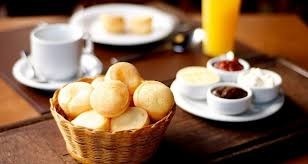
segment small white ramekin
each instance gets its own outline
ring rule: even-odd
[[[275,72],[269,70],[263,69],[261,70],[269,74],[273,77],[274,81],[274,86],[272,87],[254,87],[246,86],[248,87],[252,90],[253,96],[253,102],[256,103],[265,103],[270,101],[276,98],[278,95],[279,94],[282,82],[282,79],[280,75]],[[238,76],[238,80],[237,81],[239,85],[245,85],[241,83],[242,74],[243,75],[246,73],[243,73]]]
[[[210,71],[206,68],[201,66],[190,66],[182,69],[177,72],[176,77],[177,89],[179,93],[183,95],[192,99],[196,99],[198,100],[202,99],[206,99],[207,91],[208,87],[211,85],[215,83],[218,83],[220,80],[219,76],[214,73]],[[206,73],[210,73],[212,75],[210,76],[215,76],[215,78],[218,78],[212,83],[205,83],[193,84],[187,81],[183,78],[182,79],[180,71],[188,68],[191,68],[204,69]],[[203,75],[206,76],[206,75],[207,74]]]
[[[207,101],[209,108],[209,110],[211,110],[220,114],[227,115],[235,115],[240,114],[246,111],[250,107],[251,103],[252,96],[252,92],[248,87],[244,87],[239,85],[235,83],[227,82],[221,82],[223,83],[219,83],[211,85],[208,89],[207,94]],[[231,86],[240,88],[246,91],[247,92],[247,96],[237,99],[230,99],[222,98],[215,96],[212,92],[212,90],[218,87],[222,87],[223,86]]]
[[[207,64],[207,68],[215,73],[220,76],[221,80],[221,81],[226,82],[236,82],[237,80],[238,75],[243,72],[244,72],[250,68],[250,66],[248,62],[242,59],[239,59],[239,63],[243,66],[243,69],[238,71],[227,71],[219,69],[215,67],[214,68],[214,63],[224,60],[228,60],[226,56],[224,55],[225,56],[221,56],[213,58],[209,60],[208,60]]]

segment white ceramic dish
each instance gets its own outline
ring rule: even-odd
[[[256,103],[263,103],[268,102],[274,99],[278,96],[282,82],[282,79],[280,75],[272,71],[263,69],[261,70],[263,71],[271,76],[274,82],[274,86],[272,87],[256,87],[246,86],[248,87],[252,90],[253,94],[253,101]],[[240,73],[237,80],[238,84],[243,85],[241,86],[245,85],[243,79],[245,74],[249,72]],[[250,82],[248,85],[251,84]]]
[[[82,74],[68,81],[50,81],[46,83],[41,83],[31,78],[31,76],[33,73],[30,66],[28,64],[26,60],[27,59],[22,58],[18,59],[15,64],[14,64],[12,69],[12,73],[15,79],[22,84],[26,85],[26,86],[42,90],[53,91],[59,88],[68,83],[76,80],[82,77],[94,77],[100,74],[102,74],[101,73],[103,69],[103,65],[97,57],[93,55],[82,55],[81,58],[81,68],[84,72]]]
[[[211,70],[220,76],[221,80],[221,81],[226,82],[236,82],[237,80],[238,75],[243,72],[244,72],[250,68],[250,66],[248,62],[242,59],[239,59],[239,63],[243,66],[243,69],[239,71],[227,71],[216,68],[212,65],[215,63],[222,60],[227,60],[227,57],[225,56],[220,56],[218,57],[213,58],[209,60],[208,60],[207,64],[207,68]]]
[[[162,39],[168,36],[174,29],[177,23],[176,17],[162,11],[158,9],[142,5],[129,4],[121,3],[113,3],[115,4],[110,4],[96,5],[77,12],[72,16],[69,22],[71,24],[79,26],[83,28],[91,34],[92,40],[94,42],[104,44],[122,46],[128,46],[145,44],[157,41]],[[136,15],[147,15],[152,16],[153,23],[152,32],[146,35],[139,35],[130,33],[120,34],[114,34],[106,32],[103,28],[98,18],[102,14],[113,14],[122,15],[126,18]]]
[[[282,92],[281,91],[277,98],[268,103],[258,104],[252,104],[249,109],[245,112],[239,115],[223,115],[212,111],[205,100],[196,100],[190,99],[178,93],[177,89],[177,85],[174,81],[170,87],[172,91],[173,92],[176,104],[182,109],[187,112],[193,115],[207,119],[216,121],[229,122],[243,122],[254,121],[262,119],[268,117],[272,115],[280,110],[284,103],[284,96]]]
[[[177,82],[180,87],[178,87],[178,91],[182,94],[194,99],[205,99],[206,97],[208,87],[212,84],[219,82],[220,80],[219,76],[210,71],[206,68],[201,66],[189,66],[181,69],[177,72],[176,77]]]
[[[236,115],[245,112],[250,107],[251,103],[252,95],[252,91],[247,87],[243,87],[235,83],[225,82],[221,83],[214,84],[209,87],[207,91],[207,102],[210,109],[215,112],[226,115]],[[225,86],[232,87],[236,87],[244,90],[247,94],[245,97],[237,99],[230,99],[222,98],[217,96],[212,93],[212,90],[218,87],[223,87]]]

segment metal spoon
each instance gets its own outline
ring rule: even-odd
[[[167,50],[171,50],[177,53],[182,53],[186,51],[186,50],[195,46],[201,42],[203,37],[203,32],[201,28],[196,28],[192,30],[176,32],[167,43],[162,46],[155,49],[151,52],[150,53],[146,53],[132,54],[118,57],[114,57],[110,59],[111,64],[113,64],[119,62],[128,62],[139,59],[155,52],[158,52]]]
[[[39,75],[37,71],[32,63],[29,58],[30,54],[24,50],[21,53],[21,57],[25,59],[26,59],[27,63],[30,67],[32,69],[33,75],[31,78],[40,83],[48,83],[49,81],[44,77],[40,75]]]

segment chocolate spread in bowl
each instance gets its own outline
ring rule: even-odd
[[[246,97],[248,93],[244,90],[240,88],[231,86],[222,86],[220,87],[215,88],[211,91],[212,93],[212,94],[218,97],[228,99],[237,99]]]

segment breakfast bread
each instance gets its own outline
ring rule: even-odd
[[[118,15],[106,14],[104,14],[100,16],[100,19],[102,23],[103,28],[108,32],[113,33],[119,34],[125,32],[125,22],[123,17]]]
[[[111,121],[111,132],[115,132],[119,131],[136,129],[140,129],[150,123],[150,121],[149,117],[147,113],[144,109],[137,107],[130,107],[121,115],[117,117],[112,118]]]
[[[96,87],[96,86],[100,85],[101,82],[104,81],[104,75],[99,75],[101,76],[97,76],[91,83],[91,84],[95,89]]]
[[[137,15],[139,16],[135,16],[130,19],[129,20],[128,28],[130,32],[137,34],[142,34],[140,35],[149,34],[152,30],[152,17],[143,15]]]
[[[100,130],[109,131],[110,125],[110,121],[109,119],[104,117],[100,114],[98,113],[94,110],[91,110],[84,112],[79,115],[73,120],[71,122],[72,124],[95,130]]]
[[[135,66],[127,62],[118,62],[120,63],[116,63],[109,68],[106,74],[105,78],[106,82],[108,80],[119,80],[121,81],[128,86],[129,91],[130,95],[133,95],[134,92],[137,87],[141,84],[143,80],[140,74]]]
[[[172,108],[174,104],[174,100],[173,95],[169,87],[168,87],[162,83],[157,81],[146,81],[139,85],[134,94],[133,97],[134,104],[138,107],[145,109],[148,113],[151,119],[155,121],[157,121],[164,117]]]
[[[116,80],[107,80],[109,81],[104,81],[99,84],[93,91],[90,97],[90,103],[92,107],[92,108],[105,117],[109,118],[116,117],[122,114],[128,107],[130,103],[129,93],[128,89],[126,85],[120,81]]]
[[[60,106],[69,119],[70,120],[74,118],[81,113],[91,109],[89,98],[93,88],[89,83],[83,82],[73,82],[63,87],[60,91],[58,97],[58,101]]]

